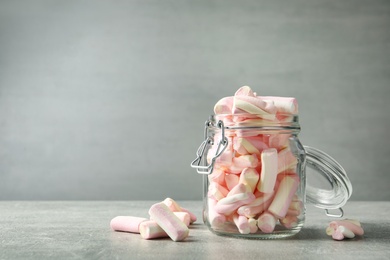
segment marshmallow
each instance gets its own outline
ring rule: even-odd
[[[188,228],[190,226],[191,222],[191,218],[189,213],[185,212],[173,212],[175,216],[176,215]]]
[[[185,239],[189,234],[189,230],[187,226],[175,215],[173,213],[167,205],[162,202],[152,205],[149,211],[150,215],[157,223],[168,235],[173,241],[181,241]]]
[[[256,97],[256,93],[252,91],[252,89],[248,86],[243,86],[241,87],[235,92],[234,96],[247,96]]]
[[[224,97],[217,102],[214,107],[214,113],[217,114],[231,114],[232,112],[233,101],[234,97]]]
[[[190,218],[190,222],[192,223],[196,221],[197,219],[196,215],[191,212],[188,210],[182,207],[174,200],[170,198],[166,198],[163,202],[164,204],[168,206],[169,209],[173,212],[185,212],[189,214]]]
[[[276,148],[277,150],[281,150],[289,146],[289,139],[291,135],[285,134],[277,134],[275,135],[269,135],[268,137],[268,141],[269,147]]]
[[[150,239],[159,238],[169,237],[167,233],[159,226],[157,222],[152,219],[151,220],[145,221],[140,224],[139,229],[142,238],[146,239]],[[188,213],[184,212],[172,212],[188,227],[190,224],[190,217]]]
[[[223,186],[217,183],[212,182],[212,183],[209,184],[208,197],[215,198],[213,199],[219,200],[225,197],[226,197],[229,192],[230,191]]]
[[[250,230],[250,233],[256,233],[258,231],[257,220],[258,219],[253,218],[249,218],[248,221],[249,226]]]
[[[336,237],[335,234],[339,232],[340,233],[345,237],[348,238],[353,238],[355,237],[355,233],[353,232],[349,229],[343,226],[339,226],[334,235],[331,236],[334,238]]]
[[[227,174],[225,175],[225,179],[226,187],[230,190],[231,190],[239,183],[240,177],[238,175],[234,174]]]
[[[245,216],[237,215],[239,214],[234,214],[233,216],[233,220],[236,225],[238,229],[241,234],[249,234],[251,231],[250,224],[249,226],[248,220]]]
[[[267,233],[271,233],[273,232],[276,225],[276,223],[277,219],[271,214],[267,212],[266,212],[259,216],[259,217],[257,220],[258,224],[257,222],[258,227],[262,232]]]
[[[254,192],[260,177],[259,173],[253,168],[245,168],[241,173],[239,177],[239,182],[245,184],[249,186],[252,192]]]
[[[286,215],[284,218],[280,219],[279,220],[279,221],[284,227],[289,229],[297,227],[298,221],[298,220],[297,216],[291,215]]]
[[[225,172],[223,170],[214,168],[214,169],[211,174],[208,175],[208,179],[210,183],[215,182],[221,185],[223,185],[225,181]]]
[[[254,194],[250,191],[250,189],[247,185],[240,183],[239,183],[232,189],[226,197],[217,202],[216,207],[215,205],[216,212],[220,213],[221,214],[228,215],[232,214],[235,210],[241,206],[249,203],[253,201],[255,198]]]
[[[331,221],[329,224],[329,226],[326,231],[328,235],[332,235],[340,226],[342,226],[350,230],[356,235],[362,236],[364,233],[364,231],[360,224],[360,223],[355,220],[351,220],[345,219],[347,220],[339,220]]]
[[[242,96],[234,96],[233,103],[233,114],[246,113],[253,114],[251,115],[256,115],[264,119],[272,120],[276,119],[275,118],[276,109],[272,102],[266,102],[262,100],[262,99],[258,97]]]
[[[286,148],[284,149],[278,153],[278,173],[280,173],[290,169],[293,169],[297,164],[297,160],[296,158],[290,150],[289,148]]]
[[[244,138],[242,137],[238,137],[233,139],[233,148],[238,152],[241,154],[255,154],[260,155],[263,150],[268,148],[268,146],[258,137],[248,137]]]
[[[293,202],[291,202],[286,215],[297,216],[299,216],[300,215],[302,211],[303,205],[302,201],[298,200],[294,200],[294,197],[292,201]]]
[[[148,221],[142,222],[140,225],[140,234],[142,238],[147,239],[151,239],[160,238],[169,237],[167,233],[160,227],[156,221],[150,220]]]
[[[256,196],[256,199],[252,201],[252,202],[242,206],[237,209],[237,213],[248,217],[254,217],[258,214],[263,213],[269,206],[272,201],[273,195],[275,194],[271,193],[266,193],[268,194],[263,194],[259,196]]]
[[[261,163],[262,167],[261,169],[260,180],[257,187],[260,192],[267,193],[272,193],[274,190],[274,188],[278,171],[278,154],[276,149],[274,148],[264,150],[261,154]]]
[[[116,231],[130,232],[133,233],[140,233],[139,231],[139,227],[142,222],[147,221],[148,221],[148,219],[140,217],[126,216],[117,216],[111,220],[110,225],[111,228]]]
[[[233,162],[232,165],[226,170],[230,173],[236,174],[240,173],[246,168],[255,168],[257,167],[259,162],[257,157],[254,153],[253,155],[243,155],[236,157],[234,157],[232,161]]]
[[[281,181],[278,188],[274,198],[271,204],[268,209],[272,214],[280,219],[284,218],[286,216],[289,206],[298,187],[299,180],[297,176],[295,175],[285,175]]]
[[[208,201],[208,215],[207,217],[211,227],[216,228],[221,227],[226,221],[226,216],[217,212],[216,212],[215,208],[217,201],[213,199],[209,198]]]
[[[189,214],[190,218],[190,222],[191,224],[195,222],[196,222],[197,218],[196,215],[186,208],[182,207],[181,208],[181,212],[184,212]]]
[[[266,96],[260,96],[261,99],[265,101],[273,101],[273,103],[277,111],[277,112],[293,114],[297,114],[298,112],[298,104],[296,99],[292,97],[284,97]]]

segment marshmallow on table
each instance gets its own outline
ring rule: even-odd
[[[176,215],[188,228],[190,226],[191,222],[191,218],[189,213],[181,211],[182,212],[173,212],[175,216]]]
[[[157,223],[168,235],[173,241],[181,241],[185,239],[189,234],[189,230],[187,226],[169,209],[167,205],[162,202],[152,205],[149,210],[149,214],[153,220],[157,222]]]
[[[326,230],[326,233],[334,239],[337,240],[342,240],[345,238],[351,238],[355,237],[355,235],[361,236],[365,233],[359,221],[355,220],[346,219],[344,220],[339,220],[331,221],[328,226]]]
[[[258,184],[257,189],[261,192],[266,193],[270,193],[274,191],[274,188],[278,172],[278,153],[276,149],[274,148],[270,148],[265,150],[261,153],[261,163],[262,167],[261,169],[260,180]]]
[[[268,209],[268,211],[272,213],[275,216],[280,219],[284,218],[286,216],[288,209],[298,187],[299,181],[298,176],[294,175],[285,175],[282,179],[277,190],[274,198],[271,204]]]
[[[151,239],[160,238],[169,237],[167,233],[159,226],[157,222],[153,220],[149,220],[149,221],[142,222],[140,225],[140,234],[142,238],[147,239]]]
[[[135,233],[140,233],[139,231],[139,227],[142,222],[147,221],[148,221],[148,219],[140,217],[126,216],[117,216],[111,220],[110,225],[113,230],[118,231],[128,232]]]
[[[173,212],[185,212],[189,214],[190,218],[190,222],[192,223],[196,221],[197,219],[196,215],[191,212],[187,209],[182,207],[174,200],[170,198],[166,198],[163,202],[164,204],[168,206],[169,209]]]
[[[142,238],[147,239],[151,239],[169,237],[167,233],[159,226],[157,222],[152,219],[151,220],[145,221],[140,224],[139,229],[139,234],[140,232]],[[184,212],[173,212],[173,214],[177,216],[187,227],[190,225],[190,216],[188,213]]]
[[[343,240],[345,238],[354,238],[355,236],[355,234],[349,229],[343,226],[339,226],[332,235],[332,238],[335,240]]]

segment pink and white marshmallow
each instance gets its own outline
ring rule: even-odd
[[[149,214],[152,219],[157,222],[157,223],[168,235],[173,241],[181,241],[185,239],[189,234],[189,230],[187,226],[169,209],[167,205],[162,202],[152,205],[149,210]]]
[[[286,215],[289,207],[297,189],[299,183],[298,176],[294,175],[285,175],[281,181],[277,190],[274,198],[271,204],[268,209],[275,217],[280,218],[284,218]]]
[[[117,216],[110,221],[110,226],[113,230],[118,231],[134,233],[139,233],[139,227],[142,222],[147,221],[148,221],[148,219],[140,217],[128,216]]]
[[[271,193],[274,191],[274,187],[275,185],[278,172],[278,153],[276,149],[274,148],[270,148],[265,150],[261,153],[261,167],[260,181],[257,187],[257,188],[260,192],[267,193]]]
[[[342,240],[346,238],[353,238],[356,236],[361,236],[365,233],[359,221],[350,219],[346,219],[344,220],[339,220],[331,221],[328,226],[326,230],[327,235],[331,236],[335,240]]]

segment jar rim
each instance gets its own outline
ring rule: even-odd
[[[274,115],[266,114],[235,113],[237,114],[216,114],[210,115],[209,120],[215,124],[220,121],[222,121],[225,129],[231,129],[254,128],[262,128],[271,127],[284,128],[288,128],[292,130],[300,130],[299,117],[297,114],[282,113],[278,113]]]

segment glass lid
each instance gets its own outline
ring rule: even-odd
[[[352,193],[352,185],[344,169],[340,164],[327,154],[315,148],[304,146],[306,153],[306,174],[308,182],[306,189],[306,195],[307,201],[311,203],[315,206],[326,210],[328,215],[333,215],[327,212],[332,209],[339,209],[341,212],[341,217],[343,213],[341,207],[346,204]]]

